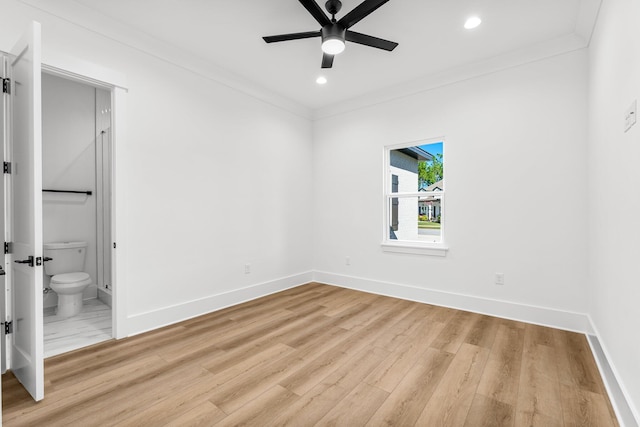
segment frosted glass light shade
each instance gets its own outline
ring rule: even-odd
[[[328,54],[335,55],[340,53],[344,51],[345,47],[344,41],[336,38],[328,38],[323,41],[322,46],[322,51]]]
[[[478,17],[476,16],[472,16],[467,19],[464,25],[465,30],[466,29],[473,29],[477,27],[481,24],[482,20]]]

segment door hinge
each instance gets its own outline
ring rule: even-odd
[[[11,84],[11,80],[7,78],[2,78],[2,92],[8,94],[12,93],[11,92],[10,90]]]
[[[12,242],[4,242],[4,252],[5,254],[9,254],[12,253]]]
[[[9,162],[4,162],[3,165],[3,173],[7,174],[11,174],[11,163]]]
[[[3,322],[4,324],[4,329],[5,335],[14,333],[13,332],[13,322],[11,321],[7,322]]]

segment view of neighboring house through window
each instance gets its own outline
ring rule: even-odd
[[[403,147],[394,146],[387,149],[387,162],[388,166],[385,195],[387,209],[386,218],[386,231],[385,242],[405,242],[430,244],[435,243],[443,243],[444,225],[443,211],[444,199],[444,141],[439,141]]]

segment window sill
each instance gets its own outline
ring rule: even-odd
[[[445,257],[449,248],[442,244],[428,244],[407,242],[397,243],[383,242],[381,245],[383,252],[402,253]]]

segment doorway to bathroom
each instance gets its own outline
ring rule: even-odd
[[[6,276],[0,275],[0,317],[2,321],[0,347],[3,375],[9,369],[36,402],[44,398],[44,321],[45,277],[44,266],[50,262],[44,254],[43,223],[49,219],[43,217],[43,189],[56,189],[43,187],[43,152],[42,83],[44,73],[87,86],[94,91],[93,111],[94,119],[93,144],[109,141],[107,151],[97,150],[96,159],[106,155],[109,159],[96,162],[94,186],[83,195],[93,198],[102,191],[95,203],[95,252],[86,259],[95,258],[96,274],[93,278],[71,281],[95,284],[95,293],[86,301],[99,300],[103,288],[102,302],[113,302],[109,312],[112,319],[111,336],[118,339],[127,336],[126,325],[127,315],[123,289],[124,277],[120,266],[124,265],[125,253],[118,242],[126,242],[126,235],[120,227],[126,200],[121,189],[122,171],[116,173],[116,164],[122,164],[122,152],[115,148],[126,139],[125,126],[127,91],[126,76],[115,70],[59,53],[51,53],[46,64],[41,62],[41,28],[39,23],[31,22],[9,51],[0,51],[0,142],[3,150],[4,182],[1,188],[0,208],[4,218],[0,221],[4,236],[4,254],[0,251]],[[79,334],[70,325],[64,331],[75,331],[76,343],[59,351],[83,347],[94,342]],[[59,99],[48,103],[45,113],[56,110],[65,103],[69,93],[62,93]],[[77,106],[71,109],[66,119],[59,119],[59,126],[68,127],[79,112]],[[97,116],[101,109],[98,98],[104,94],[109,102],[103,116]],[[84,262],[71,275],[89,276]],[[56,202],[61,205],[82,205],[78,200],[64,200]],[[48,150],[46,156],[64,156],[62,150]],[[85,185],[73,174],[68,183]],[[61,222],[67,226],[75,219],[65,215]],[[83,194],[66,191],[64,193],[48,192],[67,196]],[[89,242],[83,242],[76,250],[89,248]],[[109,120],[102,129],[100,120]],[[104,173],[100,174],[98,165],[102,165]],[[98,267],[98,259],[102,259],[102,267]],[[110,280],[99,282],[101,276]],[[69,187],[62,190],[72,190],[79,187]],[[74,152],[79,157],[83,150]],[[107,254],[98,255],[100,249]],[[61,240],[68,237],[60,235]]]
[[[84,82],[42,72],[42,192],[43,239],[45,255],[55,259],[44,264],[43,290],[44,354],[45,358],[94,344],[112,338],[112,303],[111,250],[113,243],[111,228],[112,137],[111,122],[111,91]],[[80,292],[78,312],[70,316],[62,307],[63,299],[58,296],[63,292],[55,278],[64,276],[53,275],[53,268],[46,268],[58,262],[59,251],[53,250],[47,255],[47,247],[56,247],[71,242],[71,247],[85,248],[80,264],[69,271],[56,269],[56,273],[87,273],[91,280]]]

